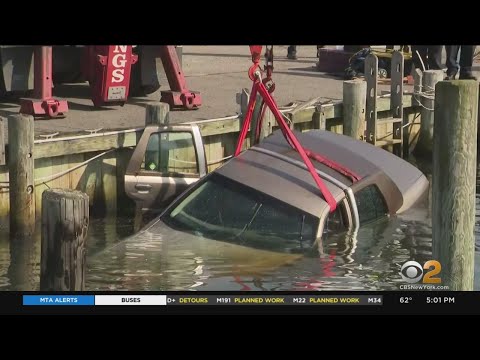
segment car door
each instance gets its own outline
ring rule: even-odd
[[[207,174],[207,165],[203,142],[200,131],[197,125],[169,125],[167,126],[150,126],[146,127],[138,143],[127,167],[125,178],[125,188],[127,195],[141,205],[143,210],[161,209],[167,205],[178,195],[191,185]]]

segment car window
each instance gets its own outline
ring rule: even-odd
[[[323,233],[335,233],[344,231],[348,229],[348,225],[345,220],[345,212],[344,205],[340,202],[334,212],[329,214],[324,225]]]
[[[376,185],[370,185],[355,193],[355,199],[356,199],[359,216],[360,224],[372,221],[384,216],[388,213],[388,210],[383,197],[380,191]]]
[[[253,189],[217,174],[214,174],[200,184],[173,208],[164,215],[162,220],[169,225],[178,230],[191,232],[199,236],[236,243],[244,245],[275,250],[291,250],[305,247],[315,240],[319,219],[279,200],[261,193]]]
[[[262,247],[275,248],[279,245],[294,249],[298,247],[306,246],[314,240],[315,234],[314,222],[305,214],[299,212],[294,208],[282,203],[273,204],[266,202],[262,202],[256,215],[243,236],[249,243],[262,242]]]
[[[193,134],[189,132],[162,132],[152,134],[149,139],[144,157],[141,167],[142,170],[165,174],[198,174],[198,165],[196,159],[196,153],[193,138]]]

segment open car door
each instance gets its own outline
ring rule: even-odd
[[[144,210],[160,210],[170,203],[174,198],[195,182],[207,174],[207,165],[203,142],[200,131],[197,125],[169,125],[165,126],[150,126],[146,127],[129,162],[125,177],[125,191],[129,197],[139,203]]]

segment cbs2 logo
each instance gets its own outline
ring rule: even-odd
[[[418,262],[414,261],[408,261],[402,265],[400,274],[403,280],[409,283],[416,283],[423,279],[422,283],[429,284],[436,284],[441,283],[441,278],[433,276],[440,274],[441,270],[441,265],[438,261],[434,260],[426,261],[422,269],[422,267]],[[425,274],[423,270],[428,270]],[[431,266],[434,269],[430,270]]]

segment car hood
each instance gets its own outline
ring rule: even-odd
[[[194,251],[201,256],[218,256],[242,266],[246,265],[261,268],[267,268],[276,265],[283,264],[301,257],[302,255],[282,253],[249,247],[224,241],[219,241],[204,237],[200,234],[194,234],[175,230],[160,220],[146,229],[143,234],[138,235],[142,237],[162,237],[165,241],[165,250],[171,250],[180,246],[182,247],[186,246],[190,251]]]
[[[269,272],[290,264],[304,256],[300,254],[279,253],[210,239],[201,236],[174,230],[160,220],[132,236],[127,238],[116,245],[88,258],[87,287],[93,290],[104,290],[105,273],[110,273],[113,277],[108,281],[110,288],[128,290],[183,290],[198,286],[214,278],[228,279],[234,281],[242,276],[254,276],[258,274],[264,275]]]

